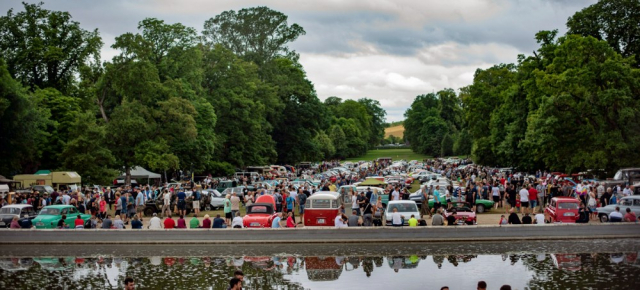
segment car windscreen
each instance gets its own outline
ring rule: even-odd
[[[393,204],[389,205],[388,212],[393,212],[394,209],[397,209],[399,213],[400,212],[417,212],[417,206],[413,203],[401,203],[397,204]]]
[[[273,212],[273,208],[269,206],[263,205],[252,205],[254,206],[249,206],[247,209],[247,214],[255,213],[264,214],[272,214]]]
[[[558,202],[558,209],[578,209],[578,204],[576,203],[571,203],[573,202],[568,203],[564,203],[560,202],[559,204]]]
[[[21,211],[21,209],[19,208],[11,208],[5,207],[0,209],[0,214],[8,214],[19,215]]]
[[[39,214],[42,215],[59,215],[60,213],[60,209],[54,208],[45,208],[41,210]]]
[[[330,199],[314,199],[312,200],[308,200],[307,204],[310,205],[310,208],[315,209],[329,209],[333,207],[336,207],[336,202]]]

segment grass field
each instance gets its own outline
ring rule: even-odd
[[[399,126],[388,127],[390,128],[385,128],[385,133],[384,138],[388,138],[391,135],[395,136],[393,137],[403,138],[404,132],[404,126],[402,125],[397,125]]]
[[[422,160],[431,157],[426,155],[420,154],[414,152],[410,149],[382,149],[378,150],[369,150],[366,155],[358,157],[345,159],[348,161],[361,161],[359,160],[367,161],[371,161],[381,157],[390,157],[394,160],[402,160],[400,159],[409,160]]]

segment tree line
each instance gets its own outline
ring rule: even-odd
[[[516,64],[499,64],[487,69],[477,69],[472,85],[461,88],[457,94],[450,88],[437,93],[418,96],[405,114],[405,133],[413,149],[419,152],[434,155],[471,154],[475,162],[483,165],[516,167],[523,170],[547,169],[570,172],[589,170],[602,170],[611,174],[620,167],[637,166],[640,156],[640,2],[633,0],[603,0],[574,14],[567,22],[568,33],[559,37],[557,30],[539,32],[534,36],[540,47],[529,56],[519,55]]]
[[[178,23],[171,24],[155,18],[147,18],[139,22],[137,31],[117,36],[112,47],[119,53],[110,60],[101,62],[100,53],[103,43],[98,30],[86,30],[66,12],[46,10],[39,4],[24,4],[24,11],[14,13],[12,8],[0,20],[0,154],[0,174],[9,175],[33,172],[38,169],[76,170],[88,182],[107,183],[121,171],[129,172],[134,166],[143,166],[152,170],[175,171],[181,169],[192,172],[225,175],[249,165],[285,164],[361,155],[383,139],[386,113],[377,101],[365,98],[354,101],[332,97],[321,103],[296,54],[287,45],[306,33],[300,25],[288,24],[286,15],[265,7],[226,11],[206,21],[202,33]]]

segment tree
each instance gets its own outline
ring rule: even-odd
[[[232,10],[226,11],[206,21],[202,33],[205,40],[210,46],[219,44],[230,50],[237,55],[260,66],[279,57],[288,57],[293,60],[297,59],[297,54],[289,49],[285,44],[292,42],[305,33],[304,29],[296,24],[288,25],[287,21],[288,17],[283,13],[264,7],[243,8],[237,12]]]
[[[380,105],[379,101],[366,98],[363,98],[358,100],[359,103],[365,106],[368,116],[370,116],[369,126],[371,129],[371,133],[368,142],[370,146],[377,146],[384,137],[386,116],[386,112]]]
[[[459,133],[456,139],[455,140],[453,147],[453,151],[455,155],[469,155],[471,152],[473,144],[473,142],[472,138],[466,129],[462,129]]]
[[[577,12],[573,16],[569,18],[567,24],[568,30],[567,34],[578,34],[584,36],[591,36],[597,39],[606,41],[613,49],[624,57],[628,57],[635,56],[635,67],[640,67],[640,24],[640,2],[636,0],[600,0],[600,1]]]
[[[317,159],[314,160],[327,160],[331,158],[335,155],[336,151],[331,139],[329,137],[324,131],[320,131],[314,138],[314,142],[317,144],[319,151],[322,154],[319,154]]]
[[[0,17],[0,53],[5,59],[12,76],[26,86],[34,90],[38,88],[54,88],[66,95],[71,93],[76,75],[80,66],[84,65],[87,60],[98,57],[102,42],[97,30],[89,31],[82,29],[79,23],[71,20],[71,16],[68,12],[54,11],[47,10],[42,8],[43,3],[33,4],[23,3],[25,10],[14,14],[13,9],[9,9],[6,16]]]
[[[42,146],[50,135],[45,131],[49,121],[50,113],[48,109],[37,106],[35,98],[31,95],[15,80],[11,76],[4,60],[0,57],[0,154],[4,162],[0,162],[0,174],[10,176],[17,173],[34,172],[42,155]]]
[[[329,130],[329,136],[332,141],[333,145],[335,149],[335,156],[339,158],[344,158],[348,156],[346,135],[345,134],[339,125],[332,125]]]
[[[108,184],[117,176],[119,172],[113,169],[115,164],[115,159],[112,153],[106,145],[106,129],[104,125],[96,122],[95,114],[91,110],[83,113],[77,114],[75,120],[70,126],[69,135],[73,137],[66,143],[61,154],[63,169],[76,171],[82,176],[85,183]]]
[[[453,151],[454,141],[450,134],[446,134],[442,139],[441,146],[440,156],[444,157],[453,155]]]
[[[640,128],[639,121],[640,103],[637,96],[640,95],[640,70],[632,67],[633,59],[622,57],[604,41],[599,41],[592,37],[583,37],[575,35],[570,35],[559,38],[552,63],[544,70],[535,71],[535,77],[543,94],[541,106],[531,114],[528,121],[525,144],[532,151],[534,156],[552,170],[564,170],[572,172],[588,169],[604,169],[610,173],[621,167],[630,165],[640,157]]]

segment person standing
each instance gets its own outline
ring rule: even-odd
[[[145,205],[146,201],[146,194],[141,192],[139,192],[136,197],[135,200],[135,205],[136,213],[140,215],[144,212]]]
[[[352,191],[351,194],[351,206],[352,212],[356,213],[355,214],[355,215],[359,215],[358,197],[356,191]]]
[[[519,195],[521,206],[523,210],[523,213],[528,213],[529,201],[529,192],[526,187],[527,186],[523,186],[521,190],[519,191]]]
[[[200,189],[200,187],[193,191],[193,198],[192,207],[196,215],[200,213],[200,203],[202,196]]]
[[[232,205],[230,200],[230,196],[228,193],[225,197],[224,204],[225,222],[227,226],[230,226],[231,221],[232,217],[232,208],[231,210]]]
[[[507,189],[507,193],[506,195],[509,206],[507,207],[505,207],[505,213],[509,213],[511,209],[515,208],[516,206],[516,202],[517,192],[516,192],[514,184],[509,184],[509,188]]]
[[[106,211],[107,205],[107,204],[105,200],[100,197],[99,206],[100,218],[103,219],[107,214],[107,209]]]
[[[230,197],[231,207],[232,219],[239,214],[240,204],[240,199],[235,192],[233,192],[231,198]]]
[[[300,220],[298,224],[302,224],[304,221],[304,213],[308,196],[308,192],[305,190],[301,190],[297,197],[299,199],[295,202],[297,202],[299,206],[299,212]]]
[[[295,207],[295,200],[291,195],[287,196],[285,200],[286,202],[287,212],[287,216],[290,212],[293,217],[294,223],[295,221],[294,209]]]
[[[423,218],[428,214],[431,218],[432,214],[432,213],[429,208],[428,201],[429,197],[429,193],[427,191],[426,186],[421,189],[421,198],[420,213],[422,218]]]
[[[492,196],[494,203],[494,209],[497,209],[500,203],[500,189],[497,182],[495,182],[492,187],[491,190]]]
[[[186,192],[185,194],[184,189],[181,188],[178,193],[177,196],[177,204],[179,213],[177,214],[184,215],[186,214]]]

